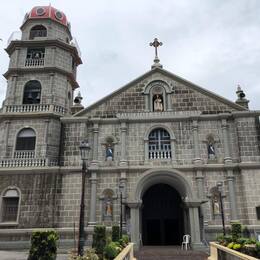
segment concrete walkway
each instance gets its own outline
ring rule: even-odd
[[[188,250],[187,251],[183,250],[178,246],[143,246],[135,255],[138,260],[207,260],[208,256],[206,253],[198,251]]]
[[[4,251],[0,250],[0,260],[27,260],[28,255],[28,251]],[[58,254],[58,256],[56,260],[67,260],[67,255],[65,254]]]

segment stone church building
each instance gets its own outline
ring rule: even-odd
[[[82,177],[82,163],[79,146],[87,139],[90,147],[85,184],[85,225],[86,243],[90,242],[94,225],[103,224],[109,227],[120,224],[121,198],[123,228],[137,245],[179,245],[184,234],[190,234],[193,247],[199,247],[222,232],[222,215],[226,229],[234,221],[240,221],[253,234],[260,232],[260,180],[259,111],[250,111],[244,92],[238,87],[236,101],[232,102],[162,68],[157,55],[157,49],[160,44],[157,39],[151,44],[155,47],[156,55],[151,69],[116,91],[86,108],[81,105],[81,97],[78,92],[79,85],[76,78],[77,66],[82,63],[78,46],[72,37],[70,25],[65,14],[50,6],[33,7],[25,17],[20,29],[21,35],[12,34],[6,50],[10,58],[9,66],[4,75],[7,81],[6,95],[0,113],[0,248],[28,246],[31,230],[38,228],[55,228],[59,233],[63,244],[73,244],[74,232],[78,230]]]

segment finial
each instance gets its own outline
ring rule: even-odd
[[[74,99],[75,106],[76,105],[81,106],[81,102],[83,98],[82,97],[80,92],[79,91],[77,95]]]
[[[155,54],[154,63],[151,67],[152,69],[157,67],[162,68],[162,65],[159,63],[160,61],[158,57],[158,50],[157,50],[159,46],[162,46],[163,44],[161,41],[160,43],[156,37],[153,42],[150,43],[150,46],[153,46],[155,49]]]
[[[238,97],[238,99],[244,99],[245,98],[245,94],[241,88],[240,84],[237,85],[237,89],[236,93]]]
[[[237,86],[237,92],[236,90],[237,98],[236,103],[246,108],[247,110],[248,108],[248,106],[249,100],[248,100],[244,97],[246,96],[239,83]]]

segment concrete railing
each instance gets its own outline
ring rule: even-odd
[[[34,150],[32,151],[15,151],[14,154],[14,158],[21,159],[27,159],[31,158],[30,159],[35,157],[35,152]]]
[[[44,66],[44,57],[42,58],[27,58],[25,62],[25,67],[35,67]]]
[[[129,243],[127,247],[124,248],[116,258],[113,259],[116,260],[134,260],[137,258],[134,258],[134,254],[133,245],[134,245],[133,243]]]
[[[56,166],[58,165],[58,161],[56,160],[50,160],[43,158],[32,158],[28,159],[4,159],[0,160],[0,168],[4,168],[25,167],[41,167],[52,166]]]
[[[150,151],[149,152],[149,159],[170,159],[171,157],[171,151],[169,150],[152,150]]]
[[[47,112],[53,112],[61,114],[65,114],[66,113],[66,109],[64,107],[55,105],[45,104],[24,104],[22,105],[8,105],[4,106],[3,111],[5,113],[28,113]]]
[[[208,260],[225,260],[223,259],[232,260],[237,260],[241,259],[246,260],[257,260],[257,258],[243,254],[237,251],[230,249],[226,247],[213,242],[210,242],[210,255],[208,258]]]

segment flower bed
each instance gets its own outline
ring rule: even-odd
[[[221,255],[229,254],[238,256],[234,259],[251,259],[250,256],[253,259],[260,259],[260,242],[256,241],[256,239],[254,238],[246,238],[241,236],[242,234],[242,225],[239,223],[232,223],[231,226],[231,234],[226,236],[222,235],[218,236],[217,239],[218,244],[214,243],[211,243],[211,251],[212,251],[211,255],[209,259],[222,259]],[[237,254],[233,253],[237,251]],[[225,259],[227,258],[222,258]]]
[[[133,243],[129,243],[129,239],[128,236],[124,235],[120,239],[119,234],[119,226],[112,226],[112,235],[107,233],[105,226],[95,226],[94,231],[92,248],[85,251],[84,256],[77,256],[77,252],[70,254],[70,260],[111,260],[115,259],[117,260],[121,260],[125,259],[134,260],[133,253]]]

